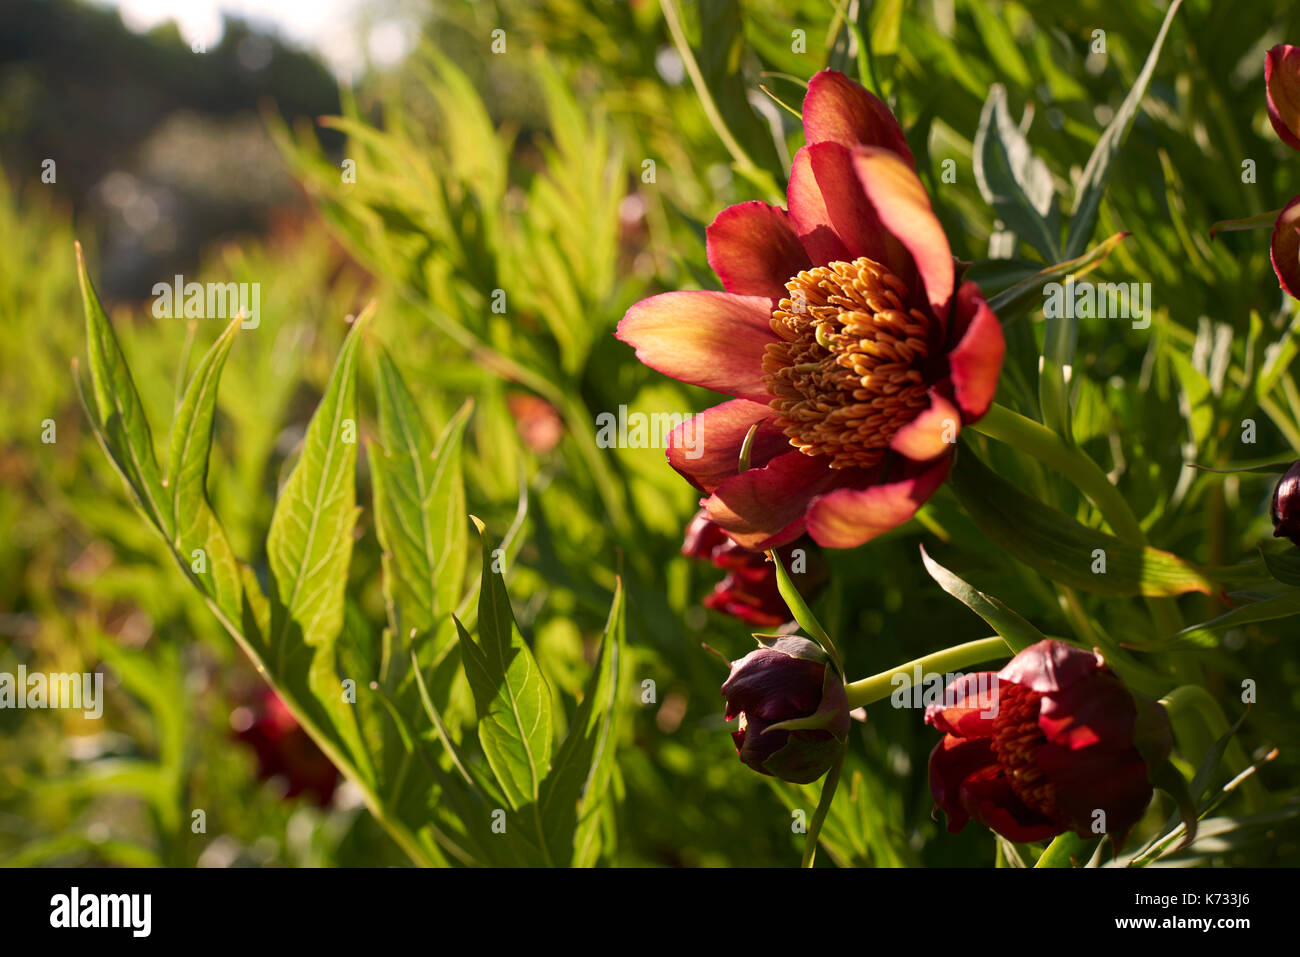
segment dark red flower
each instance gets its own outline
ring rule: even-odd
[[[682,553],[695,559],[708,561],[728,573],[704,600],[705,607],[733,616],[757,627],[776,627],[793,619],[779,591],[775,567],[763,552],[745,548],[733,540],[701,510],[687,527]],[[778,554],[805,598],[811,598],[825,581],[826,571],[816,547],[810,540],[805,539],[778,550]]]
[[[741,761],[756,771],[797,783],[811,783],[828,771],[845,748],[850,719],[844,684],[834,669],[828,666],[826,655],[816,643],[799,636],[781,636],[731,664],[730,676],[721,688],[727,703],[725,717],[728,721],[739,716],[738,730],[732,733]],[[814,718],[816,727],[791,729],[772,726],[799,718]]]
[[[708,259],[726,291],[669,292],[636,303],[619,325],[617,337],[634,346],[641,361],[667,375],[735,397],[697,416],[672,435],[667,455],[671,464],[705,494],[707,514],[741,545],[761,550],[790,542],[807,532],[822,546],[854,547],[908,520],[946,479],[958,430],[985,415],[996,391],[1005,345],[999,322],[971,281],[955,287],[954,261],[944,231],[934,214],[898,122],[882,101],[840,73],[826,70],[811,78],[802,113],[807,142],[794,159],[787,195],[788,210],[753,201],[726,208],[707,230]],[[748,470],[739,474],[737,463],[744,438],[756,426]]]
[[[1284,537],[1300,546],[1300,461],[1296,461],[1276,485],[1271,502],[1271,516],[1274,527],[1274,537]]]
[[[286,784],[285,796],[292,798],[305,793],[321,806],[328,804],[338,783],[339,772],[296,720],[282,700],[271,689],[264,689],[252,707],[242,707],[232,714],[232,723],[238,739],[252,747],[258,759],[258,777],[264,780],[279,778]]]
[[[1281,141],[1300,151],[1300,47],[1280,44],[1267,51],[1265,65],[1266,97],[1269,119]],[[1296,196],[1285,206],[1275,222],[1271,245],[1271,261],[1282,288],[1293,297],[1300,299],[1300,196]]]
[[[1071,831],[1086,839],[1109,833],[1118,849],[1144,813],[1154,793],[1148,775],[1166,759],[1173,741],[1166,713],[1157,703],[1133,695],[1104,663],[1101,655],[1048,639],[1018,653],[1001,672],[969,674],[948,686],[943,702],[928,707],[925,720],[946,734],[930,757],[930,785],[936,804],[947,814],[949,831],[958,832],[972,818],[1014,842],[1033,842]]]

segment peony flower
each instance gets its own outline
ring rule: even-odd
[[[1268,116],[1281,141],[1300,151],[1300,47],[1280,44],[1267,51],[1265,63],[1265,79]],[[1275,222],[1271,244],[1271,261],[1282,288],[1292,297],[1300,299],[1300,196],[1295,196],[1283,209]]]
[[[930,788],[935,801],[948,817],[948,831],[959,832],[971,818],[1015,842],[1039,842],[1069,830],[1086,839],[1109,833],[1118,849],[1145,811],[1154,793],[1148,775],[1164,762],[1173,742],[1164,708],[1127,690],[1098,654],[1047,639],[1020,652],[998,673],[969,674],[949,685],[943,702],[928,707],[925,720],[945,734],[930,757]]]
[[[1300,546],[1300,461],[1296,461],[1277,483],[1272,497],[1270,513],[1274,527],[1274,537],[1283,537]]]
[[[284,797],[291,798],[305,793],[321,806],[328,805],[338,783],[340,773],[296,720],[278,695],[268,688],[262,691],[253,708],[240,707],[231,715],[231,723],[239,740],[252,747],[258,758],[258,777],[264,780],[280,778],[286,786]]]
[[[883,102],[839,72],[827,70],[812,77],[802,110],[807,143],[794,158],[785,209],[755,201],[723,209],[707,231],[708,260],[726,290],[668,292],[639,302],[628,311],[616,334],[652,369],[732,397],[682,426],[669,440],[669,463],[703,492],[706,514],[741,545],[760,550],[791,542],[806,532],[822,546],[854,547],[908,520],[946,479],[959,429],[985,415],[995,393],[1005,347],[1001,326],[973,282],[955,288],[954,256],[917,174],[900,126]],[[748,470],[739,473],[737,460],[746,435],[756,425]]]
[[[846,693],[842,681],[833,668],[827,667],[827,656],[817,644],[801,636],[783,636],[732,663],[730,674],[721,691],[726,699],[726,721],[739,716],[738,730],[732,735],[742,762],[756,771],[797,783],[811,783],[828,771],[845,749],[850,719]],[[780,722],[813,717],[816,727],[792,729],[776,727]]]
[[[693,518],[686,531],[682,552],[689,557],[710,562],[727,573],[704,601],[705,607],[736,617],[756,627],[775,627],[790,621],[793,617],[779,591],[775,567],[763,552],[747,549],[739,545],[702,511]],[[796,579],[805,598],[811,597],[825,580],[825,568],[812,543],[805,540],[778,551],[786,567]],[[797,546],[803,549],[803,571],[792,555]]]

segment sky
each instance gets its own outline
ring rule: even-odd
[[[355,75],[367,58],[378,66],[394,63],[408,51],[416,34],[415,25],[391,19],[370,23],[365,31],[357,29],[364,5],[363,0],[95,0],[100,4],[117,8],[126,27],[142,33],[168,20],[175,20],[182,37],[190,44],[214,45],[222,36],[222,13],[241,17],[256,26],[271,27],[286,41],[318,53],[342,80]]]

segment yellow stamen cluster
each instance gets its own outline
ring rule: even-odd
[[[904,309],[907,285],[885,267],[864,256],[851,262],[835,262],[799,273],[785,284],[791,296],[781,300],[770,321],[779,341],[768,345],[763,364],[770,404],[791,444],[806,454],[830,456],[830,468],[875,467],[884,456],[893,435],[930,404],[922,368],[931,353],[932,320],[918,308]]]
[[[998,714],[994,721],[994,734],[992,747],[1013,791],[1027,807],[1054,821],[1059,815],[1056,790],[1037,765],[1036,752],[1047,740],[1038,723],[1041,694],[1002,682],[999,689]]]

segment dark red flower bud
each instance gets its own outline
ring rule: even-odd
[[[1160,704],[1132,693],[1106,665],[1099,654],[1047,639],[1017,654],[1001,672],[969,674],[947,686],[943,702],[928,707],[925,720],[946,734],[930,755],[930,785],[936,804],[947,813],[949,831],[959,832],[971,818],[1015,842],[1046,840],[1068,830],[1087,840],[1108,832],[1119,849],[1148,806],[1154,791],[1148,778],[1166,759],[1173,743],[1168,718]]]
[[[1285,537],[1300,547],[1300,461],[1296,461],[1284,475],[1275,488],[1272,499],[1271,514],[1274,527],[1274,537]]]
[[[258,777],[264,780],[279,778],[286,784],[285,797],[291,798],[305,793],[321,806],[328,804],[338,783],[339,772],[296,720],[282,700],[271,689],[265,689],[252,707],[240,707],[231,715],[231,723],[238,739],[252,747],[258,758]]]
[[[727,703],[726,721],[739,716],[738,730],[732,733],[741,761],[756,771],[797,783],[811,783],[827,772],[844,749],[850,724],[848,703],[842,679],[828,664],[826,655],[816,643],[799,636],[782,636],[731,664],[731,673],[721,689]],[[807,718],[796,728],[779,727],[782,723]]]
[[[701,510],[687,527],[682,553],[696,559],[709,561],[716,567],[727,570],[727,574],[704,601],[706,607],[733,616],[758,627],[775,627],[790,621],[792,617],[779,591],[775,568],[763,552],[745,548],[734,541]],[[826,570],[817,548],[809,539],[805,538],[777,551],[785,565],[797,582],[805,598],[811,597],[825,581]]]

